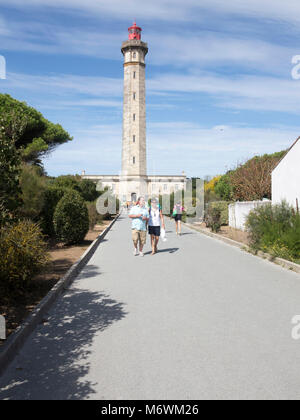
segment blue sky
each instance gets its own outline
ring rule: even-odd
[[[292,78],[292,57],[300,54],[300,0],[184,0],[154,0],[147,2],[136,0],[26,0],[26,6],[23,0],[0,0],[0,55],[5,57],[7,64],[7,80],[0,80],[0,92],[8,93],[38,109],[51,121],[60,123],[74,137],[74,141],[58,148],[44,163],[49,175],[74,174],[86,170],[87,174],[119,174],[121,162],[123,58],[120,51],[121,43],[128,38],[127,29],[135,19],[143,29],[142,38],[150,46],[147,61],[147,137],[149,174],[178,174],[184,169],[189,177],[221,174],[255,154],[269,153],[288,148],[300,133],[299,125],[300,105],[300,81]]]

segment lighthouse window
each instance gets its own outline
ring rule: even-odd
[[[134,70],[133,74],[133,78],[136,79],[136,72]]]
[[[136,119],[136,114],[133,114],[133,121],[137,120]]]
[[[134,51],[133,56],[133,58],[136,58],[136,53]]]
[[[133,96],[133,100],[136,100],[136,93],[134,91]]]
[[[136,141],[136,137],[137,136],[133,135],[133,143],[137,142]]]
[[[133,164],[137,163],[136,162],[136,158],[134,156],[133,158]]]

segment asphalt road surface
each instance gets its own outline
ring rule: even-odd
[[[124,214],[115,224],[88,264],[68,290],[57,301],[49,313],[46,323],[40,325],[31,335],[18,355],[0,379],[0,399],[78,399],[300,399],[300,342],[292,339],[292,318],[300,313],[300,276],[296,274],[185,227],[181,237],[176,236],[173,222],[167,222],[167,243],[160,242],[160,253],[151,257],[149,238],[145,249],[146,255],[134,257],[129,220]]]

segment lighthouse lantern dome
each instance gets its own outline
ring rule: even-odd
[[[142,28],[137,26],[136,22],[134,22],[134,23],[129,29],[128,27],[129,36],[129,40],[141,40],[141,36]]]

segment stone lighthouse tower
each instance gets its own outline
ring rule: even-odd
[[[148,52],[148,44],[141,41],[141,35],[142,29],[134,23],[129,29],[129,37],[127,41],[123,42],[121,50],[124,57],[124,94],[123,117],[122,156],[122,168],[121,175],[87,175],[84,170],[82,177],[84,179],[89,179],[100,185],[101,190],[107,187],[124,203],[130,201],[134,202],[140,196],[148,197],[153,196],[157,197],[164,194],[168,195],[186,188],[186,175],[157,175],[159,174],[147,175],[147,169],[146,130],[146,107],[145,76],[145,58]]]
[[[141,41],[141,31],[143,30],[134,23],[129,29],[129,39],[122,44],[122,51],[124,58],[124,94],[123,117],[123,132],[122,155],[122,177],[147,177],[146,137],[146,114],[145,91],[145,57],[148,52],[148,48],[147,44]]]

